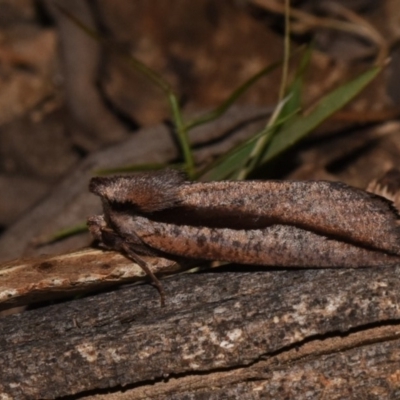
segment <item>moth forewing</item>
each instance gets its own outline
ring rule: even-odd
[[[398,264],[400,260],[398,256],[385,254],[326,237],[294,226],[284,225],[273,225],[264,229],[256,230],[236,230],[225,228],[194,227],[185,225],[178,226],[171,224],[150,221],[143,217],[133,217],[130,224],[142,241],[151,248],[161,252],[189,258],[224,261],[255,265],[291,267],[362,267]]]
[[[202,213],[207,221],[207,214],[225,215],[226,227],[236,227],[233,216],[242,216],[243,224],[248,229],[259,229],[274,224],[282,224],[295,226],[324,235],[360,245],[400,255],[400,239],[399,216],[395,209],[389,201],[379,196],[349,186],[338,182],[316,181],[245,181],[243,182],[221,182],[199,183],[182,186],[178,193],[181,207],[186,207],[194,209],[198,219]]]

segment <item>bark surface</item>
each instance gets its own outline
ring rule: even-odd
[[[175,275],[163,281],[168,303],[162,309],[157,291],[149,285],[131,286],[2,318],[0,322],[0,391],[6,399],[53,399],[74,394],[73,398],[136,399],[152,398],[197,399],[237,398],[248,399],[269,398],[273,399],[400,398],[400,268],[303,270],[271,271],[231,266],[205,273]]]

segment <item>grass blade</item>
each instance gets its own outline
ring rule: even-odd
[[[355,97],[367,85],[380,73],[382,67],[374,67],[351,81],[334,90],[330,93],[322,98],[313,109],[311,113],[305,116],[297,116],[287,123],[285,127],[272,139],[262,159],[262,164],[269,161],[283,152],[305,137],[309,133],[330,116],[340,109]]]
[[[243,94],[258,80],[262,77],[270,73],[274,70],[281,65],[281,60],[268,66],[264,68],[250,78],[244,83],[240,86],[219,106],[215,109],[187,123],[186,128],[189,130],[196,126],[204,124],[212,121],[218,118],[228,110],[230,106],[232,106],[239,97]]]

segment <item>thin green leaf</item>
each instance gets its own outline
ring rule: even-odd
[[[185,161],[185,169],[189,178],[193,180],[195,173],[195,167],[193,153],[189,140],[188,134],[188,130],[185,126],[182,113],[177,97],[173,93],[169,97],[169,101],[171,108],[177,137],[180,144],[182,153]]]
[[[269,161],[283,152],[305,137],[309,133],[330,116],[340,109],[350,101],[380,73],[382,67],[374,67],[351,81],[343,85],[322,98],[317,104],[311,113],[306,116],[297,116],[287,123],[285,128],[280,131],[272,140],[263,157],[262,163]]]
[[[244,167],[253,147],[253,143],[247,143],[246,143],[235,149],[219,159],[214,163],[211,168],[201,172],[199,176],[205,176],[207,180],[213,181],[214,180],[222,180],[226,179],[231,178],[235,171]]]
[[[256,141],[261,137],[265,135],[270,135],[276,128],[276,126],[285,122],[285,119],[278,119],[273,126],[267,126],[255,135],[244,142],[240,144],[218,159],[213,163],[198,174],[198,177],[203,177],[207,180],[212,180],[233,179],[237,178],[239,171],[248,163],[249,157],[254,147]],[[290,115],[285,118],[292,118],[294,115]]]
[[[252,156],[252,160],[250,160],[245,171],[239,176],[241,179],[245,179],[248,175],[260,165],[265,152],[274,136],[280,132],[284,128],[286,124],[290,124],[293,116],[297,114],[301,108],[302,91],[304,82],[304,76],[311,60],[312,50],[311,45],[304,53],[297,70],[293,81],[288,88],[285,100],[281,105],[280,109],[277,107],[275,118],[286,122],[279,124],[275,124],[275,129],[270,132],[269,134],[265,135],[259,139],[254,149]],[[269,125],[272,124],[270,120]]]
[[[257,140],[253,142],[251,153],[249,155],[245,165],[233,175],[236,179],[241,180],[246,179],[249,174],[258,166],[259,162],[264,150],[267,145],[271,140],[275,133],[279,128],[281,124],[276,121],[280,121],[280,116],[282,115],[282,111],[286,104],[290,99],[290,95],[281,101],[275,109],[275,110],[268,122],[262,133]]]
[[[214,120],[218,118],[225,113],[238,98],[243,94],[258,80],[262,77],[270,73],[274,70],[281,65],[281,61],[280,61],[268,66],[264,68],[256,74],[250,78],[244,83],[240,86],[219,106],[215,109],[187,123],[186,128],[189,130],[196,126],[204,124]]]
[[[300,61],[300,64],[296,72],[293,82],[289,86],[286,95],[287,98],[288,96],[288,100],[285,104],[282,110],[281,116],[284,117],[287,115],[293,115],[293,113],[298,111],[301,107],[301,103],[302,91],[304,83],[304,79],[305,73],[310,63],[313,49],[312,46],[309,46],[304,53],[304,54]]]

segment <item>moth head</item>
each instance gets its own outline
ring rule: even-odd
[[[108,226],[107,225],[102,215],[98,215],[90,217],[89,217],[87,221],[87,225],[89,230],[92,235],[96,240],[101,241],[102,235],[102,230],[106,228]]]
[[[90,191],[105,200],[112,206],[113,204],[128,205],[132,206],[136,211],[145,213],[159,211],[163,209],[173,207],[179,203],[179,198],[178,194],[180,186],[186,183],[184,175],[180,172],[175,170],[166,170],[162,171],[143,173],[127,176],[101,177],[95,177],[91,179],[89,187]]]

